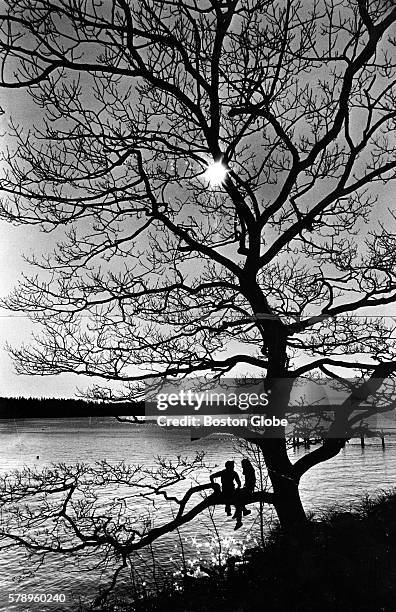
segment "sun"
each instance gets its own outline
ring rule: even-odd
[[[228,173],[228,170],[221,161],[216,161],[218,162],[213,162],[209,164],[204,174],[204,176],[209,183],[209,185],[213,187],[222,185],[225,180]]]

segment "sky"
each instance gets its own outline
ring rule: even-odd
[[[77,376],[68,375],[45,377],[16,375],[12,361],[5,349],[6,342],[17,347],[23,342],[28,343],[32,336],[33,326],[26,315],[10,313],[4,309],[0,309],[0,397],[18,396],[47,397],[74,397],[76,390],[77,382],[81,385],[81,381],[76,381]],[[42,239],[37,228],[31,227],[18,227],[12,226],[5,222],[0,222],[0,263],[1,267],[0,282],[0,296],[5,297],[12,289],[19,275],[29,269],[22,256],[22,252],[29,254]]]
[[[74,375],[48,376],[44,377],[36,376],[16,375],[11,358],[8,354],[5,347],[7,343],[14,346],[18,346],[31,340],[33,331],[38,331],[29,320],[27,316],[21,313],[15,314],[0,308],[0,397],[22,396],[29,397],[74,397],[79,386],[86,386],[80,378]],[[29,255],[51,244],[52,239],[47,235],[43,235],[37,227],[31,226],[16,226],[0,220],[0,298],[4,298],[13,288],[22,273],[32,273],[32,268],[25,261],[23,255]],[[11,92],[0,89],[0,107],[4,110],[4,114],[0,117],[0,146],[3,151],[8,143],[5,132],[11,113],[14,120],[28,126],[37,119],[37,109],[26,94],[21,90]]]

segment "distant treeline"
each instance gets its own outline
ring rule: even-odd
[[[145,412],[144,402],[104,402],[86,401],[82,399],[38,398],[15,397],[11,398],[0,398],[0,418],[4,419],[17,418],[53,418],[101,416],[142,416]]]

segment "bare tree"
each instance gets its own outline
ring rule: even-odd
[[[10,125],[13,138],[2,183],[2,218],[14,223],[41,226],[45,232],[65,231],[54,252],[32,261],[42,273],[23,280],[7,301],[8,309],[27,312],[44,328],[32,346],[11,349],[19,373],[41,375],[67,372],[126,384],[119,397],[134,399],[138,382],[201,373],[221,376],[242,367],[255,368],[273,391],[268,411],[280,414],[287,408],[288,388],[298,376],[317,371],[330,378],[348,371],[361,374],[361,383],[340,410],[340,418],[374,392],[395,371],[393,329],[384,319],[369,316],[370,309],[394,303],[396,295],[394,237],[389,228],[393,220],[380,187],[395,177],[395,101],[392,27],[396,11],[387,0],[316,0],[309,1],[239,0],[114,0],[103,4],[82,0],[5,0],[1,18],[2,88],[26,90],[40,113],[35,126]],[[284,435],[276,439],[258,438],[273,488],[272,502],[284,527],[306,521],[297,486],[302,475],[314,465],[336,455],[345,443],[345,436],[328,440],[293,464],[288,457]],[[114,389],[95,386],[89,396],[114,398]],[[207,182],[207,168],[220,171],[216,186]],[[279,394],[274,379],[285,381]]]
[[[93,465],[77,464],[73,466],[57,464],[41,471],[29,468],[2,476],[0,480],[0,550],[15,550],[27,552],[30,569],[38,568],[51,556],[73,560],[79,567],[104,571],[109,579],[96,600],[103,601],[113,589],[125,568],[136,568],[138,561],[135,556],[137,552],[152,545],[157,539],[178,529],[209,509],[225,502],[224,497],[208,480],[203,453],[197,453],[193,459],[179,456],[173,461],[158,456],[154,467],[128,465],[124,463],[110,464],[104,460]],[[249,495],[246,502],[270,501],[273,494],[260,490]],[[158,516],[161,510],[169,513],[172,518],[162,523]],[[196,483],[197,473],[205,483]],[[183,494],[180,490],[188,485],[187,491]]]

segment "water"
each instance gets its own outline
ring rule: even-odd
[[[241,455],[230,436],[218,436],[191,442],[186,431],[126,424],[109,418],[92,419],[12,421],[0,421],[0,473],[8,472],[28,466],[40,469],[55,463],[74,464],[78,462],[92,465],[104,459],[113,465],[123,460],[127,463],[154,467],[156,455],[172,460],[178,455],[193,457],[198,450],[205,450],[205,461],[211,469],[222,465],[228,459],[234,458],[240,471]],[[39,569],[16,548],[0,551],[0,612],[37,610],[77,610],[79,597],[83,594],[89,596],[96,592],[99,583],[108,585],[109,571],[91,570],[97,559],[97,553],[79,565],[71,561],[69,556],[48,555]],[[358,443],[349,445],[336,457],[313,468],[302,478],[301,495],[305,508],[316,512],[340,502],[352,505],[364,494],[396,486],[396,445],[393,439],[388,442],[384,453],[378,440],[370,440],[363,451]],[[217,533],[221,546],[232,550],[253,545],[259,533],[257,510],[245,521],[242,529],[235,534],[233,530],[235,522],[225,516],[223,508],[216,508],[213,522],[207,513],[183,527],[180,536],[188,560],[201,555],[204,563],[215,553],[219,553],[218,545],[209,544],[211,537]],[[136,557],[133,566],[142,579],[151,582],[158,577],[152,571],[152,551],[158,567],[170,572],[180,567],[182,554],[179,535],[174,533],[157,540],[153,550],[142,550]],[[13,604],[8,602],[8,593],[62,593],[66,595],[66,603],[36,604],[23,603]],[[159,502],[155,511],[156,525],[171,520],[168,503]],[[117,494],[116,489],[109,487],[101,493],[101,504],[108,509]],[[145,512],[148,506],[138,506],[143,502],[132,500],[130,510],[132,514]],[[184,493],[193,482],[188,478],[176,486],[175,493]],[[201,470],[195,475],[201,483],[208,481],[208,470]],[[306,452],[302,448],[290,451],[293,461]],[[85,567],[91,571],[84,572]]]

